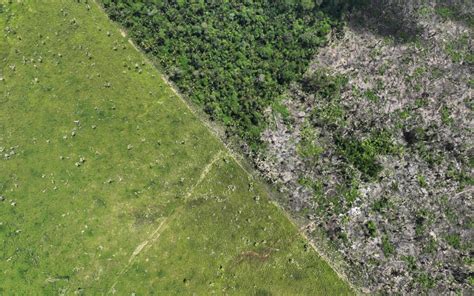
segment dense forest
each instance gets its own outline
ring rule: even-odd
[[[196,1],[191,4],[180,1],[104,1],[104,6],[112,18],[126,27],[132,36],[143,49],[158,58],[161,65],[172,80],[191,100],[200,105],[211,118],[223,122],[231,133],[237,133],[255,148],[259,143],[260,134],[265,125],[263,110],[270,105],[281,112],[285,112],[284,107],[280,106],[278,98],[291,81],[295,81],[302,76],[317,48],[325,44],[334,22],[312,1],[230,1],[225,3]]]
[[[211,119],[223,124],[228,134],[249,146],[251,159],[261,175],[283,194],[279,203],[291,213],[321,251],[326,248],[323,237],[330,243],[330,255],[337,253],[343,257],[345,271],[352,282],[373,292],[409,294],[419,291],[439,294],[460,293],[473,283],[470,264],[472,251],[472,203],[468,196],[472,194],[474,182],[472,136],[472,68],[473,60],[472,38],[474,7],[469,1],[457,0],[442,1],[348,0],[140,1],[102,0],[103,6],[112,19],[124,26],[136,44],[153,57],[182,93],[206,112]]]

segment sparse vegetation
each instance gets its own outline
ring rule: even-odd
[[[460,249],[461,247],[461,240],[459,234],[455,233],[454,233],[447,235],[445,238],[446,242],[452,247],[456,249]]]
[[[371,288],[373,294],[449,293],[454,290],[464,293],[470,290],[467,276],[471,269],[467,259],[473,246],[465,241],[473,227],[470,217],[472,188],[472,132],[469,128],[472,115],[471,90],[472,28],[469,24],[472,5],[468,3],[444,3],[429,1],[422,4],[368,0],[372,7],[353,7],[347,17],[347,25],[330,46],[320,48],[303,79],[291,87],[285,103],[290,113],[284,120],[291,127],[282,131],[269,128],[265,131],[268,158],[260,166],[266,175],[275,176],[281,170],[286,171],[281,190],[289,194],[287,206],[311,225],[318,225],[349,264],[348,272]],[[291,152],[293,141],[301,139],[301,132],[309,121],[323,151],[319,156],[317,165],[309,164],[299,154]],[[303,175],[309,185],[316,182],[323,187],[308,193],[295,181]],[[411,255],[411,264],[399,265],[408,249]],[[318,228],[310,230],[315,240],[319,239]]]
[[[297,147],[297,150],[300,156],[306,159],[310,160],[317,161],[317,159],[324,150],[318,145],[317,141],[317,135],[314,129],[312,129],[309,125],[302,130],[301,135],[301,140]]]
[[[303,90],[310,94],[314,95],[314,100],[318,102],[318,107],[315,108],[311,114],[314,124],[319,125],[324,125],[332,129],[345,125],[345,113],[344,109],[340,104],[340,93],[347,83],[347,78],[341,75],[334,76],[324,69],[318,69],[317,71],[303,78],[300,82]]]
[[[448,41],[445,46],[445,52],[452,60],[455,63],[465,62],[465,63],[473,65],[474,63],[474,52],[472,48],[469,43],[470,42],[470,38],[466,33],[456,39]]]
[[[428,289],[433,288],[435,284],[435,280],[426,273],[425,272],[421,272],[417,275],[416,279],[417,281],[423,288]]]
[[[438,245],[435,239],[431,238],[429,238],[428,241],[424,247],[423,252],[426,253],[431,254],[435,252],[436,252]]]
[[[383,235],[382,238],[382,250],[385,256],[387,257],[394,253],[395,249],[395,248],[391,242],[390,241],[387,235]]]
[[[447,106],[443,106],[440,110],[441,119],[443,123],[443,124],[448,125],[452,123],[453,119],[452,119],[450,110]]]

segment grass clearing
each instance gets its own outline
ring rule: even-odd
[[[304,240],[283,213],[271,203],[263,187],[248,176],[228,154],[224,147],[189,110],[160,77],[160,73],[136,51],[96,5],[66,1],[10,3],[3,1],[0,12],[0,62],[0,148],[0,194],[6,199],[0,202],[0,294],[107,294],[207,294],[212,293],[247,294],[352,294],[351,290],[313,250],[306,250]]]

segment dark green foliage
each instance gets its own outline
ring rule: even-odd
[[[418,98],[415,100],[415,104],[416,108],[420,108],[427,107],[429,105],[429,101],[425,98]]]
[[[348,137],[338,136],[334,139],[339,152],[347,161],[351,163],[361,172],[364,179],[374,179],[382,169],[382,167],[377,161],[377,156],[380,155],[393,154],[398,152],[398,147],[392,142],[390,134],[384,130],[380,132],[374,132],[367,138],[363,140],[360,140],[353,137]]]
[[[331,128],[336,128],[345,124],[345,111],[340,103],[340,95],[348,80],[347,78],[341,75],[331,75],[324,69],[320,69],[310,75],[303,78],[300,82],[304,91],[315,96],[315,100],[317,100],[317,106],[312,113],[312,120],[318,125],[325,125]]]
[[[433,288],[435,284],[435,279],[424,272],[419,272],[421,273],[418,273],[415,279],[421,286],[427,289]]]
[[[412,256],[406,256],[403,258],[406,263],[408,268],[412,273],[415,280],[417,282],[423,287],[427,289],[431,288],[433,287],[435,283],[435,279],[430,276],[425,272],[424,271],[419,269],[416,263],[417,260]]]
[[[338,98],[344,86],[347,84],[348,80],[347,78],[341,75],[331,75],[324,69],[320,69],[315,72],[305,77],[301,80],[301,84],[304,91],[306,92],[315,94],[316,98],[323,98],[329,100],[336,98]]]
[[[140,1],[104,0],[104,5],[111,18],[121,23],[128,28],[132,36],[143,49],[157,57],[165,71],[185,95],[203,107],[212,119],[222,121],[228,128],[248,141],[254,148],[258,146],[261,131],[265,126],[263,111],[266,107],[270,106],[290,82],[300,78],[317,48],[325,43],[327,33],[331,30],[332,22],[318,8],[313,1],[231,1],[227,2],[193,1]]]
[[[383,212],[391,207],[391,204],[387,197],[383,197],[380,199],[375,201],[372,207],[373,210],[377,212]]]
[[[453,9],[451,7],[445,6],[438,6],[437,8],[436,6],[435,12],[440,16],[445,19],[451,19],[455,17],[455,13]]]
[[[468,34],[464,34],[458,38],[450,41],[446,43],[445,47],[445,51],[454,63],[464,62],[468,64],[474,64],[474,52],[470,46],[470,42],[471,38]]]
[[[329,139],[326,132],[322,134],[322,138],[318,141],[321,146],[313,155],[319,155],[320,151],[336,152],[344,160],[337,169],[340,175],[336,189],[336,198],[317,198],[318,209],[324,213],[325,209],[330,208],[335,213],[342,213],[356,201],[359,196],[359,187],[360,179],[356,171],[360,171],[362,180],[373,180],[382,169],[376,158],[380,155],[400,153],[400,147],[393,143],[391,134],[384,130],[371,130],[366,137],[362,139],[351,135],[354,128],[345,120],[347,109],[341,102],[341,94],[348,82],[347,77],[340,75],[333,75],[325,69],[319,69],[300,80],[301,87],[306,93],[314,95],[315,105],[310,118],[313,129],[302,128],[302,139],[313,139],[308,134],[316,135],[316,131],[332,131]],[[297,151],[304,157],[309,153],[304,154],[300,152],[314,151],[314,146],[310,144],[314,141],[301,141]],[[377,212],[388,206],[388,201],[384,200],[374,208]],[[371,229],[369,232],[374,233]]]
[[[315,1],[321,3],[321,8],[322,8],[333,16],[338,18],[351,11],[355,9],[365,9],[370,6],[372,0],[323,0],[319,1]]]
[[[332,129],[337,128],[337,126],[345,126],[345,111],[341,105],[338,101],[335,100],[328,103],[325,107],[321,108],[315,108],[313,111],[312,116],[318,118],[318,121],[323,121],[325,125]]]
[[[280,114],[284,120],[287,120],[289,118],[290,114],[290,113],[287,107],[279,102],[277,100],[272,106],[272,110]]]

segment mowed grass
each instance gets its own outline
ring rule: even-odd
[[[265,189],[239,166],[222,145],[161,79],[160,74],[142,55],[134,49],[93,2],[88,4],[75,1],[28,1],[10,4],[0,0],[0,152],[0,194],[5,198],[0,203],[0,295],[110,294],[127,295],[211,294],[272,295],[345,295],[353,292],[308,245],[283,213],[270,202]]]

